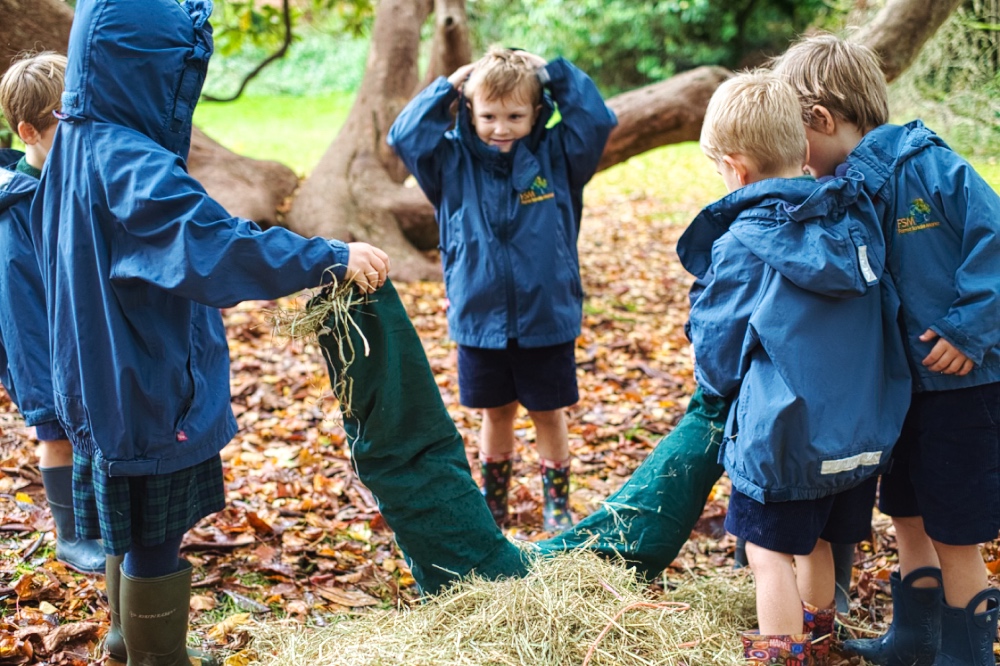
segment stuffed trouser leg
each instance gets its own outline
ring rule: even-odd
[[[675,429],[660,442],[620,490],[606,500],[600,508],[567,532],[537,544],[543,553],[552,554],[585,546],[609,557],[620,556],[647,579],[657,576],[675,558],[701,514],[709,493],[724,471],[718,463],[718,454],[729,406],[728,401],[704,394],[699,388],[692,397],[687,410]]]

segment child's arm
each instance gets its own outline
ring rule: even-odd
[[[358,278],[364,291],[377,287],[389,266],[384,254],[365,244],[358,244],[359,255],[352,260],[350,247],[343,242],[316,237],[308,239],[278,226],[262,231],[254,222],[232,216],[205,192],[199,183],[187,174],[180,159],[160,151],[142,153],[143,145],[138,143],[135,156],[125,147],[115,155],[115,162],[97,171],[108,175],[106,195],[111,214],[120,222],[112,242],[111,280],[141,280],[178,295],[214,307],[228,307],[244,300],[270,300],[329,282],[334,277],[342,281],[349,270],[367,275]],[[141,182],[134,166],[142,163]]]
[[[1000,249],[1000,197],[966,161],[947,148],[933,148],[935,156],[944,167],[933,184],[936,208],[944,212],[947,224],[953,225],[962,238],[962,260],[955,274],[954,281],[958,296],[944,316],[931,324],[920,339],[928,342],[940,337],[922,364],[931,370],[948,374],[964,375],[981,362],[986,352],[1000,344]]]
[[[727,398],[737,391],[746,370],[744,362],[745,350],[756,343],[748,322],[756,306],[764,275],[764,264],[728,233],[713,245],[711,268],[698,282],[706,286],[691,306],[689,329],[696,360],[696,380],[708,393]]]
[[[582,188],[595,173],[610,133],[617,124],[617,118],[607,106],[593,81],[582,71],[563,58],[557,58],[539,69],[539,76],[550,89],[552,97],[558,105],[561,121],[554,129],[560,133],[569,171],[571,187]]]
[[[455,72],[449,80],[441,76],[414,97],[400,113],[389,130],[387,141],[404,163],[432,204],[437,207],[439,202],[445,151],[449,148],[444,134],[452,125],[454,120],[450,111],[451,104],[459,97],[458,88],[472,70],[473,65],[466,65]]]

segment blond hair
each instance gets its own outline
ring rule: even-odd
[[[64,80],[67,61],[65,56],[52,52],[43,52],[33,55],[27,55],[13,63],[0,80],[0,107],[11,129],[16,132],[20,122],[27,122],[39,131],[44,131],[57,121],[51,113],[59,107],[64,85]]]
[[[889,121],[886,81],[877,54],[867,46],[845,40],[827,32],[799,40],[772,62],[773,71],[794,88],[799,98],[803,123],[814,128],[813,106],[824,106],[834,117],[853,123],[863,134]]]
[[[802,167],[806,159],[807,145],[805,130],[800,118],[798,102],[793,89],[768,70],[755,70],[736,75],[723,83],[714,93],[707,108],[700,139],[701,148],[707,157],[717,162],[727,155],[741,155],[752,160],[763,175],[776,174],[786,169]]]
[[[512,98],[537,106],[541,101],[542,86],[537,74],[536,66],[519,51],[495,46],[491,46],[486,55],[479,60],[464,87],[464,94],[470,98],[478,91],[484,101],[500,100]]]

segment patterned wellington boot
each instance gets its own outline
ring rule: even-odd
[[[811,636],[807,634],[778,636],[761,635],[755,631],[743,633],[741,637],[744,648],[744,657],[747,664],[774,666],[813,666],[812,650],[810,646]]]
[[[506,523],[508,515],[508,491],[512,473],[512,456],[490,456],[480,453],[481,466],[480,466],[483,483],[482,492],[491,513],[498,526],[502,526]]]
[[[542,459],[540,462],[543,485],[544,500],[543,507],[543,529],[553,534],[562,532],[571,528],[573,524],[568,505],[569,491],[570,460],[559,462]]]
[[[819,609],[803,602],[804,631],[812,637],[812,653],[815,666],[827,666],[831,647],[833,642],[834,625],[836,614],[836,608]]]

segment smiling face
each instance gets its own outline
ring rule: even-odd
[[[509,97],[501,99],[485,99],[479,88],[473,94],[471,106],[471,119],[478,138],[488,145],[493,146],[505,153],[510,151],[515,141],[529,135],[541,108],[516,97]]]

